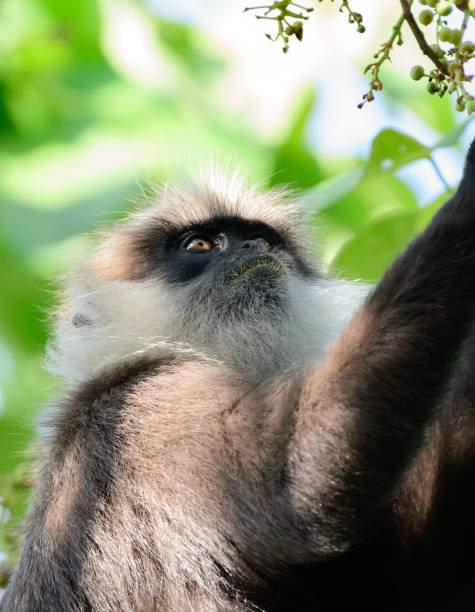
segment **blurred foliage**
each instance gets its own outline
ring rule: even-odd
[[[168,176],[184,152],[188,160],[205,160],[217,150],[221,159],[237,160],[252,180],[267,180],[267,184],[289,183],[298,190],[317,227],[324,229],[318,246],[325,265],[350,278],[377,279],[394,256],[427,221],[448,195],[441,182],[441,197],[422,209],[411,189],[398,177],[398,170],[414,162],[432,164],[432,152],[438,147],[453,145],[467,124],[457,125],[447,101],[420,95],[417,89],[404,91],[394,72],[387,71],[388,104],[405,103],[441,135],[438,143],[431,149],[408,135],[388,128],[375,136],[368,159],[330,160],[311,150],[306,137],[310,115],[319,104],[311,87],[302,91],[277,140],[258,133],[241,114],[226,107],[222,94],[229,62],[197,29],[153,16],[138,1],[88,0],[70,4],[57,0],[3,0],[0,4],[0,271],[3,290],[0,299],[0,526],[0,554],[14,559],[16,539],[11,529],[24,512],[28,480],[25,474],[25,453],[32,440],[38,405],[55,395],[58,384],[39,366],[47,335],[46,313],[53,303],[54,278],[85,252],[91,240],[84,233],[125,213],[139,192],[139,179],[161,180]],[[147,45],[149,62],[127,63],[140,45],[130,37],[135,32]]]

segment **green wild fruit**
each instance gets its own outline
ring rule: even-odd
[[[424,70],[422,66],[420,65],[413,65],[410,71],[410,75],[413,80],[417,81],[421,79],[424,75]]]
[[[436,83],[432,82],[429,82],[427,86],[427,90],[431,95],[436,93],[439,91],[439,87]]]
[[[460,42],[462,38],[462,33],[458,30],[451,30],[450,42],[454,45],[457,46]]]
[[[436,10],[439,15],[442,16],[447,16],[451,13],[452,9],[451,2],[447,0],[444,1],[438,2],[437,2],[436,6]]]
[[[443,42],[450,42],[451,40],[451,35],[452,31],[450,28],[446,27],[442,27],[439,32],[439,40]]]
[[[433,18],[433,12],[429,9],[425,9],[420,12],[418,17],[419,21],[421,24],[426,26],[430,24],[432,22]]]

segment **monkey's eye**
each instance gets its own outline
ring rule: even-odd
[[[186,241],[183,246],[187,250],[196,253],[209,251],[213,249],[214,245],[209,239],[202,237],[195,237]]]
[[[271,246],[270,242],[265,238],[261,236],[259,236],[253,239],[256,245],[259,249],[268,250],[270,250]]]

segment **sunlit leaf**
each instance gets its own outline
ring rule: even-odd
[[[404,249],[412,238],[425,228],[439,208],[448,200],[455,190],[450,190],[440,195],[434,202],[422,208],[415,209],[411,212],[403,212],[386,215],[377,218],[366,226],[353,238],[345,242],[332,260],[332,268],[349,278],[361,278],[372,281],[378,280],[383,272],[391,263],[396,255]]]
[[[409,163],[416,160],[429,157],[431,150],[427,147],[412,137],[399,131],[392,129],[383,129],[373,140],[370,155],[366,167],[366,174],[391,173]]]
[[[357,232],[374,218],[392,212],[401,212],[414,210],[418,208],[416,198],[410,189],[399,179],[389,174],[365,175],[354,188],[328,207],[321,210],[321,214],[326,220],[331,219],[341,225]]]
[[[361,231],[356,237],[344,244],[332,262],[332,268],[340,273],[345,277],[350,279],[359,278],[369,281],[377,281],[397,254],[405,247],[414,233],[417,221],[417,212],[412,213],[404,213],[386,216],[382,219],[376,219]]]

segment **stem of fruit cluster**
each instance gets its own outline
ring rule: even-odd
[[[411,11],[411,8],[407,0],[400,0],[400,2],[403,12],[404,17],[412,31],[422,52],[431,59],[434,64],[441,73],[448,75],[448,70],[440,61],[433,49],[429,46],[417,24]]]

